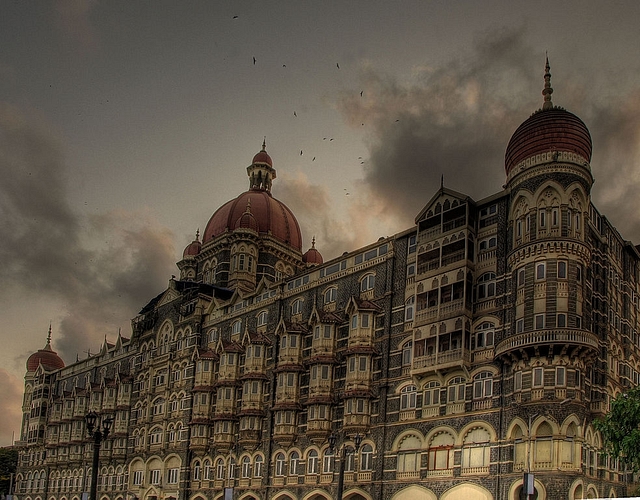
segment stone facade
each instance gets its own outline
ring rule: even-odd
[[[233,499],[327,500],[335,496],[341,459],[344,463],[344,499],[519,499],[524,471],[533,471],[538,499],[622,496],[628,478],[617,463],[600,455],[601,441],[590,422],[606,413],[610,398],[639,383],[640,347],[638,310],[640,255],[591,204],[590,142],[581,145],[579,155],[561,141],[552,152],[537,151],[533,138],[527,159],[508,167],[505,189],[479,202],[442,186],[420,212],[413,227],[322,264],[288,243],[291,220],[284,218],[268,229],[249,198],[257,191],[268,196],[276,172],[264,147],[249,168],[251,190],[241,195],[247,209],[235,225],[220,233],[221,219],[214,216],[202,243],[197,236],[178,264],[180,274],[132,320],[132,334],[103,345],[99,353],[62,368],[34,357],[26,374],[20,459],[15,492],[18,500],[80,500],[89,487],[92,447],[83,418],[89,410],[114,417],[113,428],[100,453],[98,493],[100,500],[212,500],[222,498],[225,488],[233,488]],[[547,105],[550,87],[546,86],[545,108],[538,113],[558,130],[565,112]],[[337,450],[329,448],[330,435],[337,436]],[[567,126],[580,127],[573,114]]]

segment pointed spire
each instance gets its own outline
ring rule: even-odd
[[[316,240],[314,235],[312,238],[312,249],[315,249],[315,242]]]
[[[441,174],[441,184],[440,188],[443,189],[444,187],[444,174]]]
[[[52,331],[52,327],[51,323],[50,323],[48,331],[47,341],[47,345],[50,346],[51,342]]]
[[[548,56],[547,55],[546,59],[544,79],[545,82],[544,87],[542,94],[544,97],[544,101],[542,109],[545,110],[553,109],[553,104],[551,100],[551,95],[553,91],[550,80],[551,80],[550,68]]]
[[[199,236],[200,232],[199,231],[199,227],[196,232],[196,234],[195,241],[199,241]]]
[[[266,136],[263,136],[263,140],[262,149],[261,151],[265,151],[266,153]]]

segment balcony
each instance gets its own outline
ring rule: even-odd
[[[496,348],[496,357],[529,348],[539,348],[542,346],[547,346],[551,348],[556,345],[562,347],[566,347],[574,349],[583,349],[597,351],[598,347],[598,338],[593,334],[582,330],[562,329],[554,329],[552,330],[539,330],[527,332],[509,337],[498,344]]]
[[[429,372],[457,367],[465,367],[470,368],[471,364],[471,352],[467,349],[460,348],[414,358],[413,362],[412,375],[416,375]]]
[[[396,479],[401,480],[411,480],[420,479],[420,471],[397,471],[396,474]]]
[[[461,468],[461,475],[469,476],[470,475],[488,475],[489,473],[489,466],[480,466],[478,467],[466,467]]]

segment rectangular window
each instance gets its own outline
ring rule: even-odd
[[[558,225],[558,209],[556,208],[555,207],[552,211],[552,226],[557,227]]]
[[[564,386],[566,382],[566,371],[565,367],[557,367],[556,370],[556,385],[560,386]]]
[[[566,322],[567,318],[566,314],[562,313],[561,313],[557,315],[557,326],[558,328],[562,328],[566,327]]]
[[[153,485],[159,485],[160,483],[161,474],[161,470],[159,469],[154,469],[150,471],[150,483]]]
[[[137,486],[138,486],[142,485],[144,473],[144,471],[140,470],[136,470],[138,471],[134,471],[133,478],[133,484]]]
[[[544,314],[537,314],[539,315],[535,315],[535,329],[544,329],[545,327],[545,318]]]
[[[546,219],[546,212],[544,209],[540,211],[540,227],[543,228],[545,227]]]
[[[369,326],[369,314],[363,314],[362,316],[361,323],[361,327],[364,328],[368,328]]]
[[[545,263],[537,263],[536,266],[536,279],[538,280],[545,279],[546,273],[546,267]]]
[[[179,472],[179,468],[172,468],[168,470],[167,479],[167,483],[170,484],[177,484],[178,482]]]
[[[522,372],[519,371],[514,374],[514,390],[521,390],[522,388]]]
[[[524,286],[525,282],[525,270],[526,269],[522,268],[518,270],[517,279],[517,283],[518,287]]]
[[[557,274],[559,279],[566,279],[567,277],[567,263],[564,261],[558,261],[557,266]]]
[[[353,315],[351,319],[351,329],[356,329],[358,325],[358,319],[357,315]]]
[[[533,386],[536,387],[541,387],[543,384],[543,368],[539,367],[538,368],[534,368],[533,373]]]
[[[367,362],[368,360],[366,356],[361,356],[359,359],[359,371],[364,372],[368,371],[367,370]]]
[[[330,339],[331,337],[331,326],[329,325],[325,325],[324,328],[324,338],[326,339]]]
[[[581,328],[581,318],[580,316],[576,316],[575,320],[576,328]]]
[[[524,319],[518,319],[516,323],[516,333],[520,333],[524,332]]]

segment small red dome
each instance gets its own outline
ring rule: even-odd
[[[539,110],[521,124],[510,139],[505,155],[505,170],[508,175],[513,168],[521,162],[537,154],[557,151],[575,153],[583,157],[589,163],[591,159],[592,149],[591,136],[585,124],[575,115],[559,107],[548,109]]]
[[[272,159],[271,158],[267,152],[263,149],[259,152],[253,157],[252,164],[266,164],[270,166],[271,167],[273,167]]]
[[[27,371],[34,372],[40,364],[48,371],[59,369],[65,367],[64,361],[58,356],[56,352],[52,350],[49,342],[48,341],[45,347],[30,355],[26,363]]]
[[[303,262],[310,264],[323,264],[323,258],[319,251],[315,247],[311,247],[303,256]]]
[[[299,225],[292,211],[283,203],[271,196],[270,192],[254,189],[245,192],[225,204],[216,211],[208,222],[203,235],[203,244],[229,230],[237,229],[237,223],[254,223],[242,218],[247,207],[250,203],[250,214],[256,223],[255,230],[264,235],[270,235],[301,252],[302,238]]]
[[[186,258],[195,256],[199,254],[201,249],[201,242],[196,239],[186,246],[183,253],[183,258]]]

